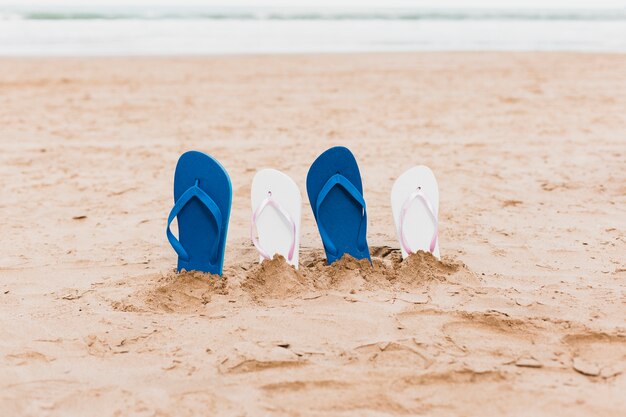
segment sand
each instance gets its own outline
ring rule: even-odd
[[[410,53],[402,54],[217,57],[208,58],[0,59],[0,416],[386,416],[397,415],[624,416],[626,405],[626,56],[547,53]],[[260,266],[248,237],[250,183],[257,168],[273,167],[292,175],[305,195],[305,172],[318,153],[337,143],[352,148],[361,167],[369,216],[368,237],[374,265],[349,259],[327,267],[309,204],[303,206],[301,268],[293,272],[280,258]],[[178,155],[191,148],[208,152],[220,160],[232,176],[234,196],[223,279],[195,273],[173,274],[176,258],[165,237],[166,217],[171,206],[173,172]],[[401,263],[388,196],[394,179],[414,164],[428,164],[439,178],[441,263],[423,252]]]

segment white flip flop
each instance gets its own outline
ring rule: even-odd
[[[252,211],[251,238],[260,255],[260,263],[265,259],[270,259],[276,254],[280,254],[293,266],[297,269],[298,264],[300,237],[300,225],[302,200],[300,191],[296,183],[287,175],[275,169],[264,169],[257,172],[252,183],[251,193]]]
[[[439,193],[437,181],[433,173],[428,167],[422,165],[413,167],[402,174],[393,185],[391,193],[391,201],[393,214],[397,235],[400,242],[403,259],[419,250],[432,253],[435,257],[440,258],[438,235],[438,223]]]

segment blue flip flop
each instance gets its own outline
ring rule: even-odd
[[[167,238],[178,255],[178,271],[185,270],[190,271],[194,270],[222,275],[226,239],[232,200],[232,188],[230,178],[221,164],[210,156],[198,151],[190,151],[182,154],[177,163],[174,180],[174,205],[168,217],[167,230]],[[171,231],[170,226],[174,218],[177,218],[179,235],[178,240]]]
[[[329,265],[339,259],[346,253],[357,259],[367,259],[371,262],[369,250],[366,238],[367,220],[366,206],[363,196],[362,182],[358,165],[352,153],[346,147],[333,147],[321,154],[313,163],[307,175],[307,192],[324,246]]]

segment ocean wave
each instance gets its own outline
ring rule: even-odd
[[[21,11],[0,11],[0,20],[182,20],[186,19],[207,20],[535,20],[606,21],[626,20],[626,9],[611,10],[413,10],[391,11],[283,11],[270,10],[260,11],[181,11],[183,12],[153,10],[108,12],[96,11],[39,11],[35,10]]]

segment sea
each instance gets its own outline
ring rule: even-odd
[[[0,56],[121,56],[233,54],[370,52],[387,51],[568,51],[626,53],[626,9],[397,9],[375,8],[365,9],[307,8],[125,7],[0,7]]]

